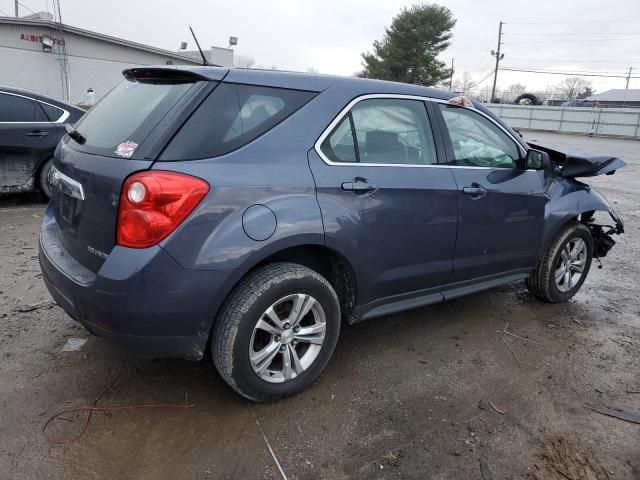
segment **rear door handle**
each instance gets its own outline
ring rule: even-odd
[[[373,191],[377,189],[376,185],[371,183],[365,182],[344,182],[341,186],[342,189],[346,191],[361,192],[366,192]]]
[[[463,193],[474,197],[479,198],[487,194],[487,190],[483,187],[479,185],[473,185],[475,186],[464,187],[463,189]]]
[[[49,135],[49,133],[45,131],[35,130],[26,134],[26,136],[33,137],[44,137]]]

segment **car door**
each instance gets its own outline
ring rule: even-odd
[[[488,116],[475,109],[439,103],[435,109],[440,115],[448,161],[458,186],[458,233],[453,265],[453,280],[458,281],[518,271],[534,267],[541,236],[545,205],[547,200],[544,191],[544,172],[539,170],[528,170],[524,168],[525,150],[511,135]]]
[[[456,186],[449,167],[438,165],[438,151],[443,155],[442,144],[436,144],[424,101],[420,99],[391,96],[366,96],[355,100],[334,120],[309,153],[309,161],[317,187],[317,197],[322,213],[327,245],[346,255],[356,271],[358,279],[358,304],[362,305],[387,297],[431,288],[446,282],[451,274],[456,231]]]
[[[59,138],[59,133],[56,127],[48,118],[40,105],[34,99],[24,96],[6,92],[0,92],[0,189],[9,190],[18,190],[29,183],[41,161],[51,156]]]

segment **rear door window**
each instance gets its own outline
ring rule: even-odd
[[[243,146],[262,135],[292,114],[316,95],[314,92],[258,86],[222,83],[217,87],[187,121],[161,155],[160,160],[181,160],[207,158],[223,155]]]
[[[0,122],[34,122],[41,121],[37,114],[38,112],[36,109],[37,106],[35,101],[25,97],[1,93],[0,94]]]
[[[135,151],[159,122],[180,100],[187,91],[192,87],[194,83],[152,83],[124,80],[82,117],[75,127],[85,139],[84,144],[72,143],[72,148],[89,153],[113,157],[135,158]]]
[[[418,100],[380,98],[364,100],[356,104],[326,139],[322,142],[321,149],[322,153],[333,162],[359,162],[368,164],[403,165],[429,165],[438,163],[433,134],[424,103]]]

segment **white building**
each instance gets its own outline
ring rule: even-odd
[[[97,101],[122,79],[121,71],[136,66],[176,64],[198,65],[202,63],[199,54],[174,52],[113,37],[54,22],[51,15],[45,12],[27,17],[0,17],[0,85],[9,85],[29,89],[52,97],[77,103],[81,101],[83,93],[92,87]],[[233,65],[233,49],[213,47],[205,53],[211,63],[229,67]]]

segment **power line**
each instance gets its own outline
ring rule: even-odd
[[[640,63],[640,59],[635,61],[623,60],[616,61],[608,60],[577,59],[571,58],[572,59],[550,58],[545,59],[541,58],[517,57],[509,56],[509,60],[524,60],[534,62],[555,62],[578,63],[599,63],[620,64],[627,65],[630,63]]]
[[[640,20],[578,20],[574,21],[556,21],[524,22],[505,22],[506,24],[513,25],[529,25],[552,24],[572,24],[605,23],[640,23]]]
[[[488,79],[494,74],[494,70],[492,69],[485,77],[478,81],[472,84],[467,88],[469,89],[474,88]]]
[[[36,12],[32,10],[21,2],[19,0],[17,3],[24,8],[33,14],[37,14]]]
[[[613,70],[588,70],[578,69],[564,70],[562,71],[567,71],[573,73],[596,74],[610,74],[615,75],[624,73],[619,70],[611,71]],[[556,70],[550,70],[544,69],[544,67],[540,68],[536,67],[521,66],[515,65],[508,65],[504,68],[525,68],[523,69],[533,68],[540,71],[558,71]]]
[[[629,38],[591,38],[593,39],[571,40],[548,40],[550,41],[543,40],[539,40],[519,41],[513,42],[507,41],[503,43],[511,45],[518,44],[542,44],[555,43],[553,44],[562,43],[578,43],[593,42],[597,42],[624,41],[629,41]]]
[[[543,74],[573,76],[597,77],[610,78],[628,78],[628,75],[609,75],[590,73],[563,72],[542,70],[520,69],[508,67],[501,67],[500,70],[509,71]],[[630,78],[636,79],[640,77],[631,76]]]
[[[594,32],[572,32],[550,33],[540,33],[538,32],[534,33],[530,33],[515,32],[511,33],[508,33],[509,36],[514,35],[520,36],[522,35],[529,36],[527,35],[536,36],[543,36],[558,35],[562,36],[585,35],[640,35],[640,32],[599,32],[594,34]]]

